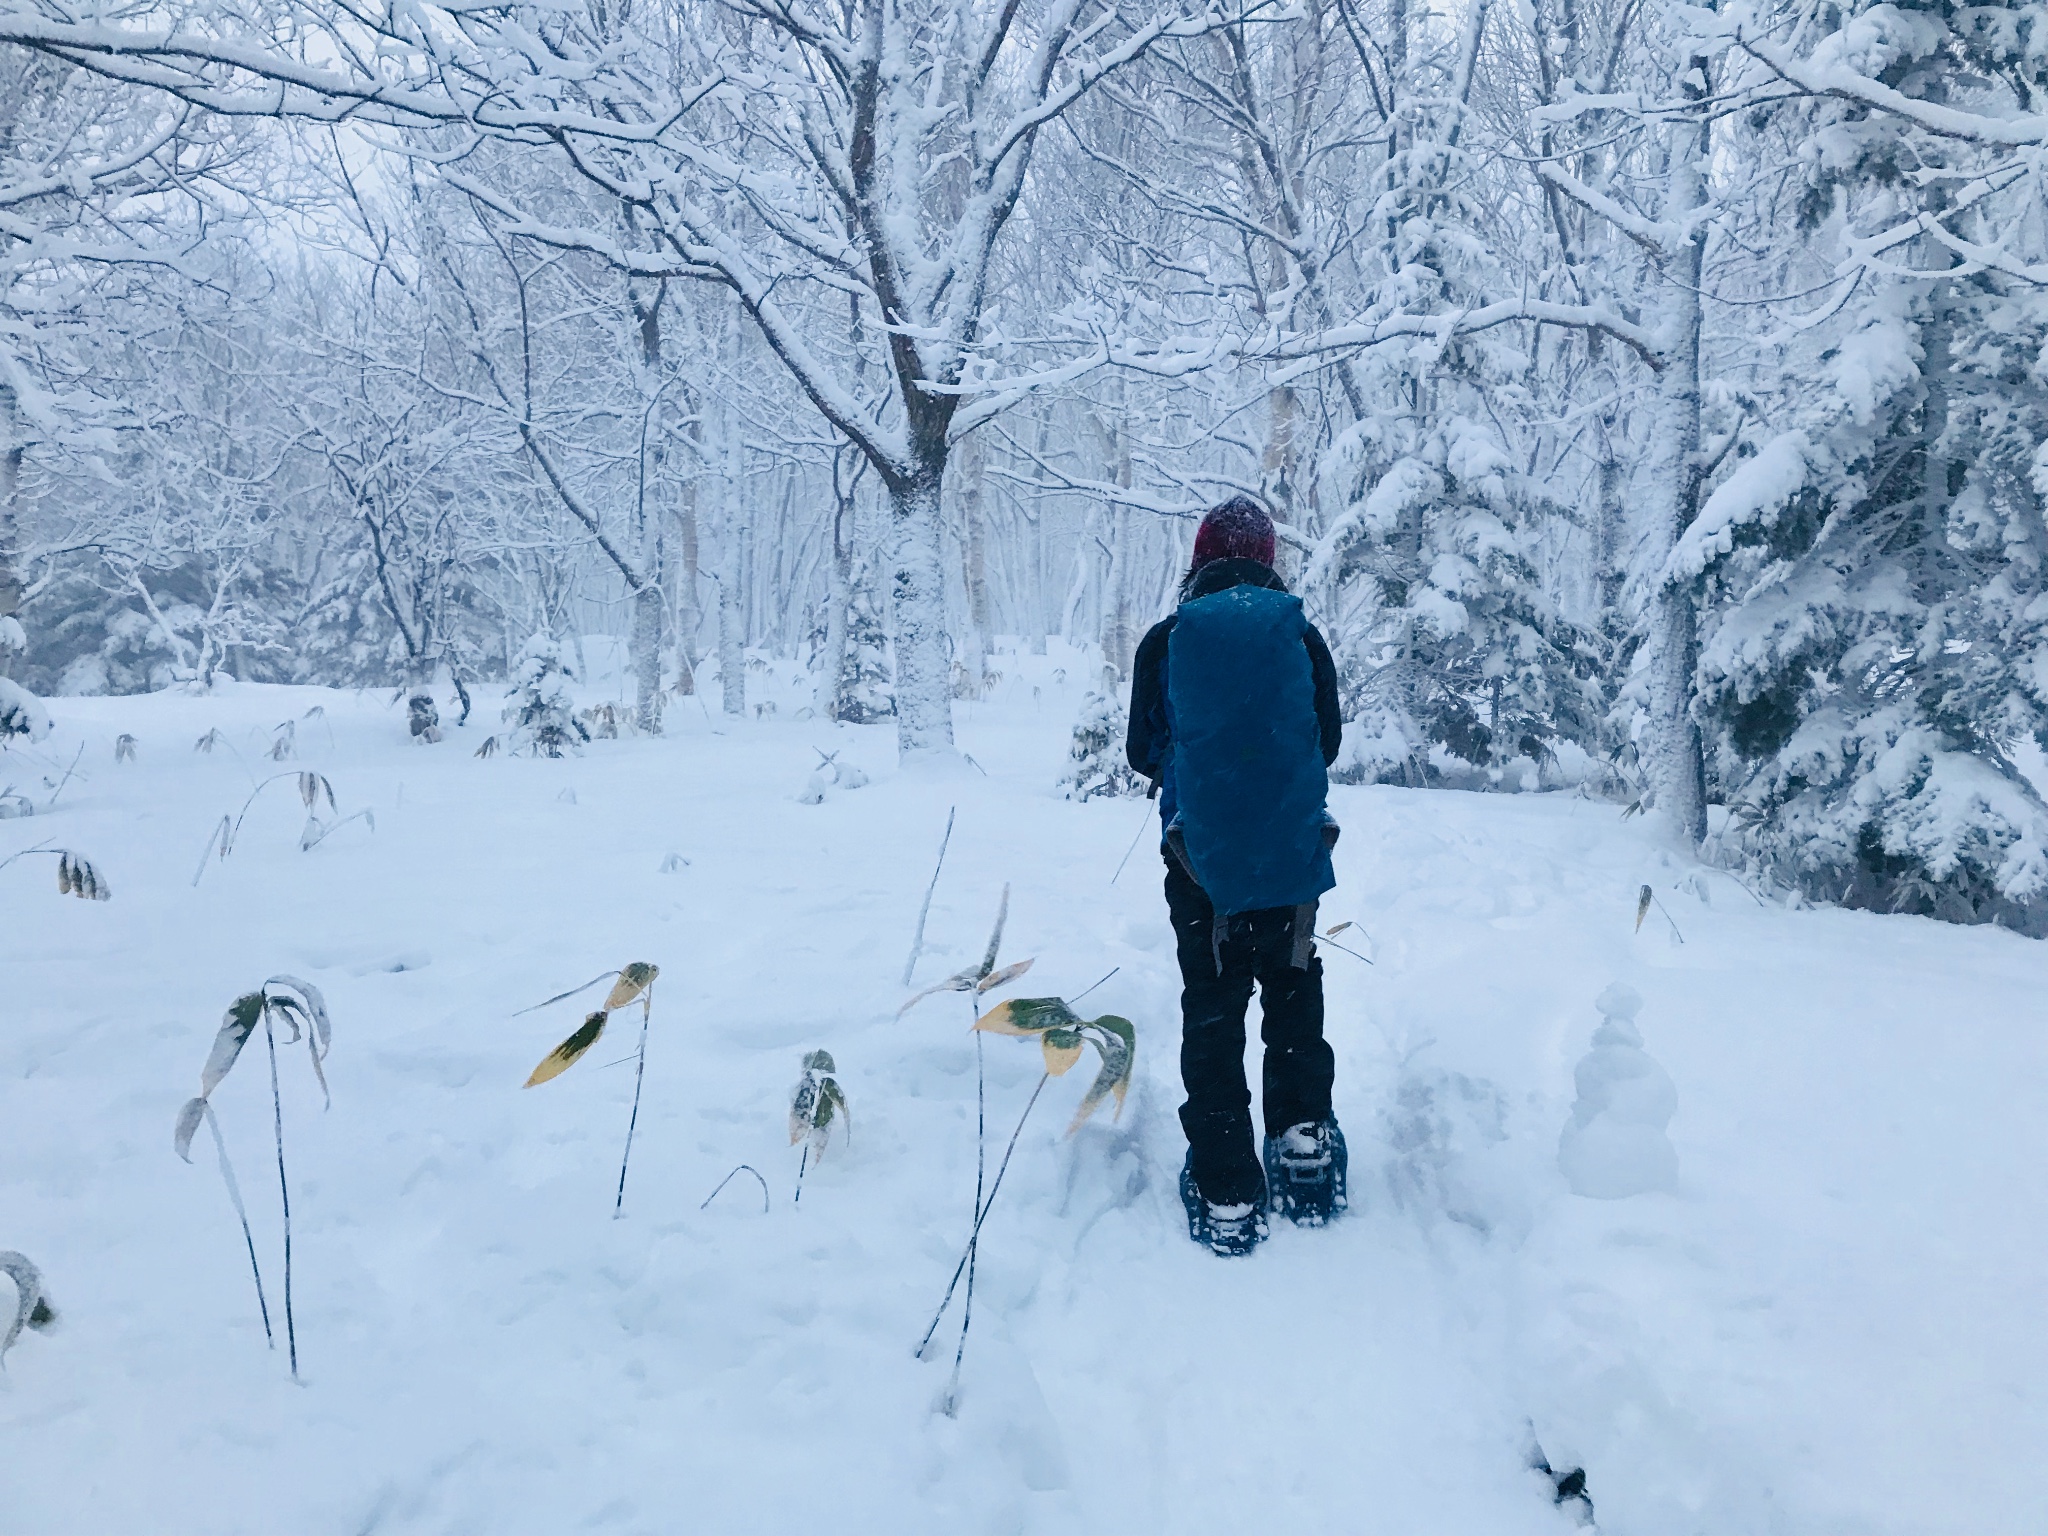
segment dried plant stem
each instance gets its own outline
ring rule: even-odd
[[[1114,885],[1120,876],[1130,857],[1135,850],[1153,816],[1153,809],[1149,796],[1145,804],[1144,813],[1130,843],[1112,876],[1110,884]]]
[[[277,1068],[274,1032],[269,1006],[264,1008],[264,1023],[269,1062],[274,1114],[274,1137],[276,1148],[283,1220],[284,1307],[290,1367],[294,1380],[298,1379],[292,1288],[292,1240],[288,1182],[286,1174],[282,1133],[281,1097]]]
[[[755,1177],[761,1188],[764,1200],[764,1215],[768,1212],[770,1205],[770,1197],[767,1183],[761,1174],[751,1166],[743,1163],[737,1166],[726,1175],[700,1205],[700,1211],[707,1208],[739,1172],[745,1172]]]
[[[274,1350],[274,1337],[252,1233],[246,1211],[217,1120],[209,1102],[206,1107],[204,1117],[213,1138],[223,1179],[243,1231],[259,1301],[259,1306],[268,1346]]]
[[[810,1144],[807,1138],[800,1159],[800,1166],[793,1199],[793,1205],[800,1204],[802,1184],[807,1167]]]
[[[78,750],[52,795],[45,808],[46,812],[53,808],[74,774],[78,763],[85,749],[85,744],[81,741]]]
[[[1072,998],[1066,1000],[1069,1006],[1083,998],[1104,984],[1121,970],[1119,965],[1107,973],[1095,983]]]
[[[913,943],[906,965],[902,983],[906,988],[910,985],[915,966],[921,955],[929,909],[941,871],[953,828],[956,807],[949,807],[948,819],[933,874],[922,904],[916,926]]]
[[[926,1349],[954,1294],[955,1289],[967,1268],[969,1255],[1002,1183],[1022,1130],[1051,1075],[1048,1071],[1042,1074],[1014,1130],[996,1174],[975,1221],[969,1240],[969,1249],[962,1255],[937,1312],[915,1353],[915,1358],[923,1358]]]
[[[643,997],[643,1029],[640,1037],[633,1103],[625,1142],[614,1212],[615,1220],[622,1216],[623,1197],[644,1077],[645,1060],[651,1014],[651,985]]]
[[[978,1255],[978,1232],[983,1211],[985,1164],[986,1102],[984,1040],[978,1029],[974,1034],[976,1053],[977,1113],[977,1179],[974,1200],[974,1215],[968,1248],[966,1290],[963,1305],[963,1321],[948,1398],[950,1403],[956,1387],[968,1327],[970,1323]],[[978,1007],[975,994],[969,993],[970,1015],[978,1021]]]

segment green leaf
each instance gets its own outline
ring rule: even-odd
[[[1068,1129],[1070,1135],[1089,1119],[1104,1100],[1113,1096],[1116,1102],[1115,1117],[1119,1118],[1128,1090],[1135,1059],[1135,1027],[1127,1020],[1117,1016],[1106,1015],[1081,1026],[1081,1032],[1097,1048],[1102,1060],[1101,1069],[1085,1095]]]
[[[1083,1021],[1058,997],[1009,999],[978,1019],[974,1028],[989,1032],[1014,1036],[1036,1035],[1050,1029],[1074,1029]]]
[[[225,1077],[236,1061],[242,1048],[261,1019],[266,1001],[264,994],[259,991],[240,996],[227,1011],[201,1075],[201,1098],[208,1097]]]

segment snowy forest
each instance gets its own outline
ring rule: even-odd
[[[2048,0],[0,0],[0,1536],[889,1532],[894,1536],[1222,1536],[1261,1530],[1448,1536],[2019,1536],[2045,1531],[2048,902]]]
[[[2048,914],[2048,815],[2026,775],[2048,733],[2047,17],[2039,4],[1608,0],[1108,4],[1076,0],[425,7],[291,0],[101,6],[10,0],[0,8],[0,592],[10,731],[32,734],[40,697],[267,679],[409,690],[421,723],[514,672],[534,636],[629,635],[638,730],[707,684],[726,713],[747,714],[746,657],[803,661],[822,717],[894,717],[904,751],[948,750],[951,700],[980,695],[995,635],[1089,645],[1119,676],[1183,570],[1193,518],[1233,491],[1259,496],[1281,524],[1284,570],[1341,659],[1348,781],[1511,789],[1572,783],[1661,814],[1715,859],[1822,899],[2042,930]]]

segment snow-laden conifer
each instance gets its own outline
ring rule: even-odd
[[[1075,800],[1144,794],[1146,783],[1129,765],[1125,750],[1128,716],[1113,675],[1106,670],[1101,687],[1085,694],[1069,745],[1068,763],[1059,783],[1066,798]]]
[[[561,758],[565,748],[577,748],[591,740],[588,731],[578,718],[569,685],[572,676],[563,658],[561,644],[543,630],[532,635],[516,660],[512,687],[502,716],[511,727],[508,749],[542,756]]]

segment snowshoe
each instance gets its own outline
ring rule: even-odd
[[[1264,1142],[1264,1160],[1271,1210],[1302,1226],[1321,1226],[1347,1208],[1347,1151],[1344,1137],[1333,1118],[1317,1122],[1303,1122]]]
[[[1190,1155],[1181,1173],[1180,1189],[1189,1224],[1189,1238],[1221,1256],[1248,1255],[1267,1234],[1262,1212],[1263,1200],[1221,1206],[1203,1198],[1194,1180]]]

